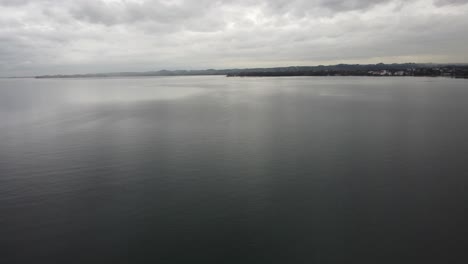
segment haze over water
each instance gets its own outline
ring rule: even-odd
[[[272,263],[429,263],[458,263],[465,254],[467,209],[468,133],[468,84],[466,80],[435,78],[302,77],[291,78],[232,78],[208,77],[117,78],[101,79],[0,79],[0,235],[1,257],[5,263]]]

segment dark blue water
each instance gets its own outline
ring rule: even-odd
[[[0,79],[0,263],[400,263],[465,263],[468,238],[468,82],[464,80],[431,78],[382,78],[350,77],[274,78],[167,77],[159,78],[35,80],[31,79]]]

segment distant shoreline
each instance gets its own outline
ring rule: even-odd
[[[390,78],[398,77],[402,78],[405,77],[409,78],[413,77],[414,78],[428,77],[433,78],[457,79],[468,79],[468,76],[432,76],[428,75],[408,76],[384,76],[362,75],[274,75],[276,76],[268,75],[250,75],[246,76],[227,76],[225,77],[232,78],[255,78],[253,77],[262,78],[270,78],[279,77],[277,78],[286,77],[362,77],[381,78],[385,77]]]
[[[468,64],[418,64],[414,63],[388,64],[378,63],[380,64],[369,64],[365,65],[355,64],[348,64],[309,66],[296,66],[268,68],[225,69],[218,70],[214,69],[200,70],[175,70],[171,71],[167,70],[140,72],[126,72],[104,73],[81,74],[61,75],[49,75],[33,76],[38,79],[77,78],[97,78],[120,77],[145,77],[168,76],[202,76],[223,75],[229,77],[284,77],[307,76],[404,76],[427,77],[439,77],[468,78]]]

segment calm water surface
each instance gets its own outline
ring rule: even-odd
[[[185,77],[86,79],[37,80],[33,79],[0,79],[0,253],[1,263],[332,263],[465,263],[468,231],[468,80],[429,78],[368,78],[364,77],[264,78]]]

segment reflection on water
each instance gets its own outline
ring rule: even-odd
[[[463,176],[467,168],[468,136],[468,93],[465,80],[415,78],[321,78],[231,78],[207,77],[133,78],[36,80],[32,79],[0,80],[0,242],[3,249],[2,257],[8,263],[57,262],[76,263],[100,262],[217,263],[388,263],[416,263],[429,260],[449,261],[464,253],[466,208],[466,180]]]
[[[69,89],[67,95],[68,99],[74,103],[121,103],[160,100],[167,100],[182,99],[186,97],[193,96],[205,91],[202,87],[198,87],[193,84],[186,81],[182,81],[171,83],[165,78],[159,81],[156,87],[153,79],[149,78],[137,83],[132,79],[118,79],[96,80],[83,80],[79,83],[80,89]],[[95,83],[100,81],[102,82],[100,87],[96,90]]]

